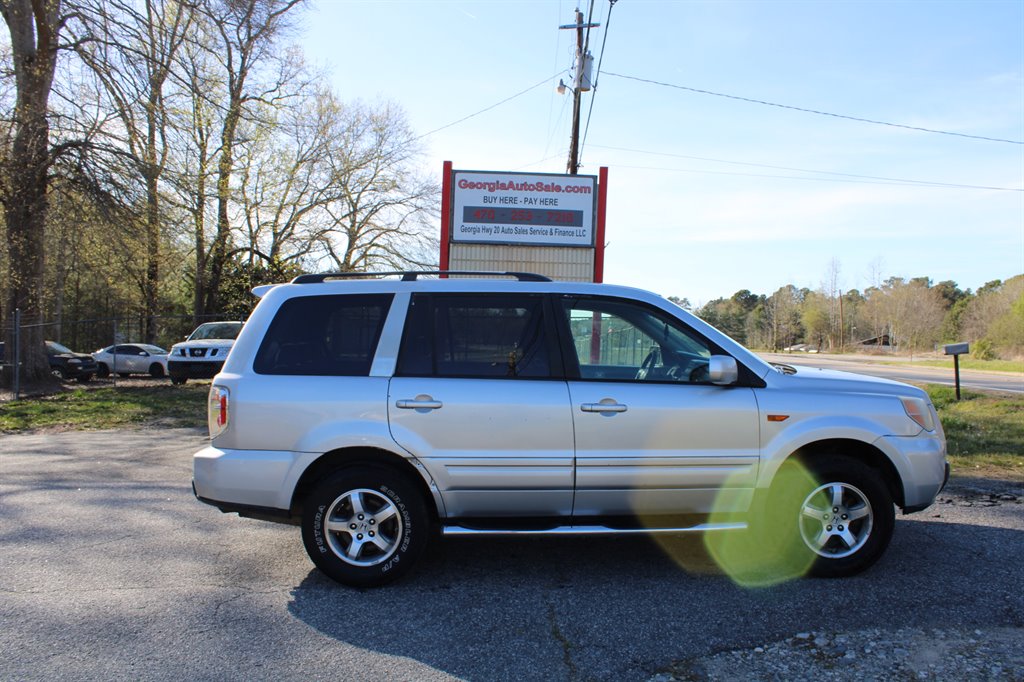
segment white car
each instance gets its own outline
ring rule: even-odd
[[[116,374],[122,377],[127,377],[132,374],[146,374],[155,378],[167,376],[167,350],[151,344],[116,344],[91,353],[97,364],[97,376],[104,377]]]
[[[948,478],[945,438],[936,412],[924,390],[897,382],[838,372],[770,365],[703,321],[655,294],[626,287],[551,281],[535,275],[516,275],[520,281],[476,278],[424,279],[421,273],[403,273],[402,279],[352,279],[345,275],[303,275],[288,284],[258,289],[263,295],[209,391],[210,446],[194,454],[193,487],[198,499],[239,515],[300,525],[306,551],[319,569],[339,582],[359,586],[380,585],[406,573],[434,535],[508,534],[521,535],[719,532],[718,537],[755,537],[764,552],[797,557],[816,576],[847,576],[868,568],[882,555],[894,531],[894,506],[909,514],[929,507]]]
[[[173,345],[168,356],[168,370],[172,383],[176,385],[183,384],[190,378],[212,378],[220,371],[244,323],[235,321],[221,321],[200,324],[183,342]]]

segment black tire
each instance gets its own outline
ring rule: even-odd
[[[162,365],[158,363],[152,363],[148,370],[150,377],[155,378],[160,378],[164,376],[164,370]]]
[[[832,578],[851,576],[861,572],[875,564],[887,547],[893,534],[895,515],[892,497],[880,473],[859,460],[846,455],[826,454],[815,457],[804,465],[794,460],[783,465],[773,483],[769,498],[768,518],[781,519],[776,530],[782,534],[777,543],[789,557],[805,558],[811,575]]]
[[[88,374],[84,374],[77,377],[77,381],[84,384],[90,382],[92,378],[92,373]]]
[[[302,523],[302,537],[307,553],[318,568],[337,582],[354,587],[375,587],[397,580],[411,570],[425,547],[430,533],[430,524],[424,500],[416,486],[400,473],[387,467],[372,465],[360,465],[340,470],[318,485],[305,499]]]
[[[188,379],[185,377],[177,377],[171,376],[171,381],[173,385],[184,385]]]
[[[99,363],[97,370],[97,378],[107,378],[110,374],[110,370],[108,366],[104,363]]]
[[[120,372],[119,371],[118,376],[122,378],[126,378],[130,377],[130,373],[126,372]]]

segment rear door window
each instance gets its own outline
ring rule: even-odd
[[[421,376],[481,378],[547,378],[557,374],[552,368],[552,336],[545,310],[545,299],[542,295],[496,293],[492,294],[419,294],[413,296],[396,371],[399,376]]]
[[[262,342],[254,363],[255,373],[275,375],[342,376],[368,376],[384,323],[393,298],[389,293],[368,295],[341,295],[296,297],[285,301],[279,309]]]

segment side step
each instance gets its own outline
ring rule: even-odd
[[[467,536],[471,535],[506,536],[515,536],[554,535],[558,536],[577,535],[676,534],[730,530],[744,530],[748,527],[746,522],[732,522],[728,523],[705,523],[684,527],[656,528],[635,528],[621,529],[604,526],[561,526],[545,529],[476,529],[455,525],[443,527],[442,534],[446,536]]]

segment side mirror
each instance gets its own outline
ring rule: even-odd
[[[710,382],[716,385],[730,385],[735,384],[738,380],[738,367],[735,359],[730,356],[718,355],[714,355],[709,358],[708,370]]]

